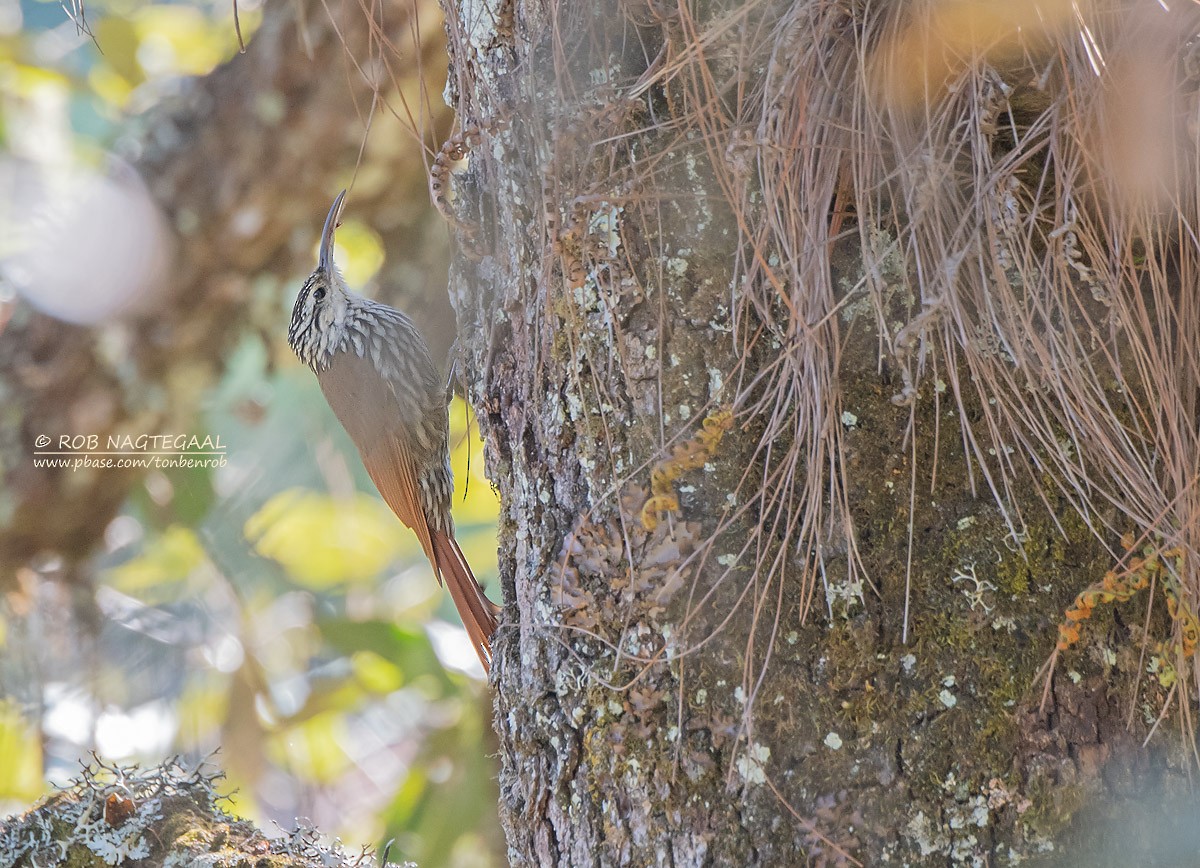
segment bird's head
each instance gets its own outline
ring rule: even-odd
[[[351,301],[351,293],[335,264],[333,256],[334,234],[339,223],[346,193],[344,189],[334,201],[328,213],[322,233],[317,266],[302,286],[295,303],[288,335],[289,343],[300,359],[311,367],[315,367],[341,344],[341,336]]]

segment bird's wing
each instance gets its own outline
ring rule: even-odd
[[[317,375],[328,403],[358,449],[368,473],[385,501],[401,521],[415,532],[429,561],[436,563],[433,543],[420,496],[420,486],[409,432],[406,427],[392,387],[375,369],[372,363],[352,352],[336,353],[328,368]]]

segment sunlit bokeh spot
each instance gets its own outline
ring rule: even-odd
[[[274,496],[246,522],[245,533],[257,552],[280,563],[297,583],[312,588],[322,588],[346,582],[358,582],[373,579],[409,545],[410,534],[402,533],[395,516],[379,498],[362,493],[355,493],[343,498],[301,489],[289,489]]]

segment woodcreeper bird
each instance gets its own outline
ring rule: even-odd
[[[356,446],[368,473],[391,510],[415,533],[439,580],[448,588],[485,671],[489,668],[497,608],[486,598],[455,539],[451,507],[453,484],[449,459],[447,397],[424,339],[406,314],[351,291],[334,263],[333,243],[347,191],[341,191],[328,212],[321,238],[317,267],[302,286],[294,306],[287,339],[295,354],[313,371],[330,406]]]

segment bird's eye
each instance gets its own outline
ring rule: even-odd
[[[324,287],[318,287],[314,292],[314,297],[315,301],[322,301],[326,294],[326,291]]]

